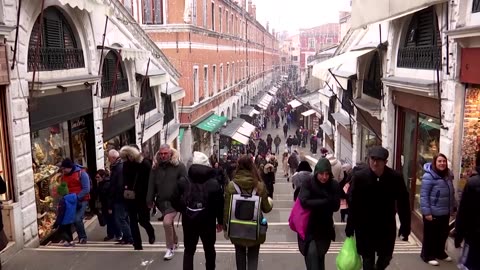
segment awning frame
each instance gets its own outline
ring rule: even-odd
[[[316,113],[318,111],[311,109],[310,109],[306,111],[301,113],[303,116],[307,117],[311,115]]]

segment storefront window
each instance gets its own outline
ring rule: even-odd
[[[362,163],[367,161],[368,154],[368,150],[373,146],[377,145],[381,145],[381,142],[377,137],[374,132],[362,126],[361,135],[362,133],[361,140],[361,159]]]
[[[161,132],[160,132],[156,134],[148,140],[142,144],[142,155],[146,158],[153,160],[155,153],[158,151],[161,144]]]
[[[420,202],[421,180],[424,172],[423,168],[424,164],[432,162],[434,156],[439,153],[439,149],[440,129],[441,125],[440,120],[423,114],[419,114],[418,119],[418,126],[417,149],[417,179],[415,195],[414,209],[420,213]]]
[[[10,178],[8,174],[7,164],[8,160],[7,157],[8,157],[7,138],[5,131],[4,119],[1,113],[0,114],[0,175],[7,185],[7,192],[4,194],[0,195],[0,200],[5,200],[10,199],[9,197],[11,185]]]
[[[104,142],[104,150],[105,168],[109,168],[110,164],[108,160],[108,152],[113,149],[118,150],[120,150],[122,146],[128,145],[134,143],[134,134],[135,130],[133,129],[128,131],[114,137]]]
[[[39,234],[40,240],[46,239],[52,232],[52,225],[55,220],[56,204],[58,198],[56,195],[56,188],[61,180],[61,174],[58,166],[65,157],[70,157],[69,137],[68,128],[68,122],[64,122],[35,132],[31,134],[35,191],[37,206]]]

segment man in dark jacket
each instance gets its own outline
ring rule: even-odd
[[[392,258],[396,236],[396,220],[395,216],[397,209],[401,225],[399,231],[399,235],[403,236],[403,241],[408,241],[408,237],[410,233],[410,212],[409,195],[402,175],[394,171],[390,168],[386,166],[388,155],[388,151],[384,148],[380,146],[373,146],[369,152],[369,167],[361,170],[353,174],[352,181],[349,192],[349,208],[350,210],[347,222],[346,233],[347,237],[356,236],[357,246],[358,253],[363,257],[363,270],[384,270],[389,264]],[[375,265],[375,258],[377,254],[378,259]]]
[[[133,244],[133,239],[131,233],[128,216],[125,204],[124,194],[124,190],[123,163],[117,150],[113,149],[108,152],[108,157],[110,164],[110,190],[109,211],[108,209],[109,215],[113,213],[114,217],[117,227],[123,235],[123,237],[119,244]]]
[[[261,138],[258,144],[258,154],[263,156],[264,157],[266,156],[268,149],[266,142]]]
[[[275,154],[279,154],[280,152],[279,148],[280,150],[281,139],[278,134],[277,134],[275,138],[274,139],[275,150]]]
[[[288,128],[289,128],[287,123],[286,122],[283,126],[284,138],[287,138]]]
[[[178,244],[178,240],[174,226],[174,220],[177,214],[177,213],[172,204],[172,196],[176,190],[179,179],[187,175],[186,168],[184,164],[180,162],[180,157],[178,152],[167,144],[163,144],[155,155],[154,161],[150,175],[149,184],[146,200],[149,207],[153,208],[154,200],[156,201],[157,207],[162,213],[163,217],[163,225],[165,232],[167,251],[164,257],[165,260],[171,260],[174,255],[174,251]]]
[[[216,234],[222,231],[223,225],[223,213],[224,202],[223,193],[218,182],[214,177],[215,171],[210,165],[207,156],[200,152],[193,152],[192,164],[189,168],[187,177],[182,177],[179,181],[175,197],[178,203],[174,203],[182,214],[182,223],[184,235],[184,243],[185,247],[183,265],[184,270],[194,270],[194,256],[199,238],[202,240],[203,248],[205,253],[206,265],[206,270],[214,270],[215,266],[216,254],[215,250]]]
[[[152,244],[155,242],[155,234],[154,229],[150,222],[149,208],[147,206],[146,199],[149,177],[151,169],[151,161],[143,157],[136,145],[122,147],[120,151],[120,157],[124,160],[123,167],[123,176],[125,189],[130,190],[135,192],[135,198],[125,200],[130,222],[130,227],[133,239],[134,249],[137,250],[143,250],[142,241],[138,224],[140,224],[146,231],[149,239],[149,243]]]
[[[480,173],[480,152],[478,152],[476,159],[476,172],[469,178],[467,183],[464,188],[456,218],[455,235],[455,247],[459,248],[464,240],[465,241],[463,251],[459,263],[467,269],[475,270],[480,269],[480,257],[478,256],[480,253]]]

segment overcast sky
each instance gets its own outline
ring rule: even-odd
[[[270,31],[273,27],[276,32],[284,30],[294,33],[300,28],[307,28],[317,26],[325,23],[338,22],[338,13],[340,9],[345,9],[345,6],[349,6],[350,0],[296,0],[292,1],[286,0],[253,0],[253,2],[257,7],[257,20],[265,26],[268,20],[270,24]]]

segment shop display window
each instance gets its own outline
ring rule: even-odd
[[[6,200],[10,199],[12,184],[11,186],[11,181],[8,168],[8,154],[9,152],[7,146],[7,139],[3,115],[0,112],[0,175],[7,185],[7,191],[5,194],[1,194],[0,196],[0,200]]]
[[[70,156],[69,138],[68,127],[68,122],[65,122],[31,133],[33,166],[35,187],[35,193],[37,205],[39,236],[41,241],[52,233],[52,225],[55,220],[56,204],[58,200],[56,193],[56,188],[61,180],[61,173],[59,170],[59,165],[63,159]]]
[[[468,178],[469,178],[475,169],[475,158],[476,154],[480,149],[480,88],[474,88],[472,87],[467,89],[465,100],[464,119],[463,126],[464,124],[461,166],[461,170],[460,179],[458,183],[458,187],[459,191],[462,191]]]
[[[372,146],[381,145],[381,142],[377,137],[374,132],[364,127],[362,127],[361,132],[361,160],[362,162],[366,162],[368,157],[368,152],[369,150]]]
[[[440,120],[423,114],[418,114],[418,125],[417,148],[417,177],[415,193],[414,210],[420,213],[420,203],[421,181],[424,172],[423,168],[424,164],[428,163],[433,161],[433,157],[439,153],[439,149],[440,129],[441,125]]]
[[[122,146],[128,145],[134,142],[134,136],[132,136],[132,133],[134,134],[134,129],[133,132],[132,131],[128,131],[114,137],[104,142],[104,150],[105,168],[109,168],[110,164],[108,160],[108,152],[113,149],[118,150],[120,150]]]

